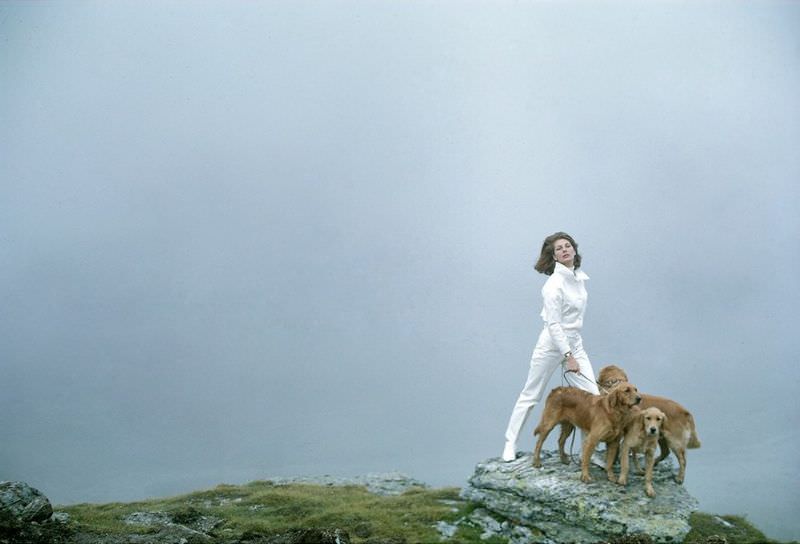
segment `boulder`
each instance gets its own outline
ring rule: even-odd
[[[52,516],[53,510],[50,502],[45,495],[36,489],[23,482],[16,481],[12,482],[4,481],[0,483],[0,510],[12,519],[23,523],[44,522]]]
[[[488,510],[514,523],[534,529],[532,534],[539,535],[530,542],[584,542],[591,543],[611,540],[627,535],[649,535],[653,542],[681,542],[690,530],[689,516],[698,506],[698,501],[689,495],[685,488],[674,481],[673,474],[674,468],[667,460],[655,467],[653,482],[657,497],[649,498],[645,493],[642,475],[631,473],[628,485],[624,487],[608,481],[604,470],[592,465],[591,472],[594,482],[587,484],[580,481],[580,467],[576,464],[563,465],[556,452],[544,451],[542,455],[542,468],[533,468],[531,454],[521,455],[513,462],[504,462],[498,458],[492,458],[478,464],[466,487],[462,491],[462,498],[480,503]]]

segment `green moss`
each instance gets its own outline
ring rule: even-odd
[[[728,542],[739,544],[757,544],[775,542],[769,539],[760,531],[747,521],[744,517],[727,515],[719,516],[695,511],[690,518],[691,530],[684,540],[684,544],[700,544],[705,542],[708,537],[715,535],[725,537]],[[729,526],[719,520],[724,520]]]
[[[222,485],[212,489],[164,499],[126,504],[116,503],[95,505],[85,504],[62,507],[83,531],[101,534],[145,533],[154,531],[149,528],[125,524],[123,518],[137,511],[160,511],[168,513],[178,522],[190,524],[203,516],[213,516],[225,520],[224,528],[233,530],[235,534],[272,534],[310,527],[340,528],[348,532],[354,544],[371,539],[387,539],[402,535],[408,542],[435,542],[440,539],[434,525],[438,520],[455,521],[471,506],[458,500],[458,489],[452,488],[434,490],[414,488],[399,496],[377,496],[360,486],[333,487],[301,484],[278,486],[264,480],[241,486]],[[452,512],[453,506],[442,501],[457,501],[462,510]]]

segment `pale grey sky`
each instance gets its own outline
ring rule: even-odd
[[[344,475],[398,469],[435,485],[462,485],[478,461],[501,453],[504,425],[523,382],[538,331],[542,277],[531,268],[544,236],[561,229],[573,234],[580,246],[591,292],[583,337],[595,368],[619,363],[642,390],[675,398],[694,412],[704,447],[690,452],[686,486],[708,512],[745,514],[772,537],[800,539],[800,481],[792,452],[800,448],[796,317],[800,221],[800,4],[788,2],[537,3],[533,2],[286,2],[253,3],[3,3],[0,7],[0,301],[0,479],[24,479],[58,502],[129,500],[278,475],[333,473]]]

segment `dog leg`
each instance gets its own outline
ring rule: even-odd
[[[679,471],[676,477],[676,483],[682,484],[684,480],[685,476],[686,464],[686,459],[685,450],[682,448],[676,448],[673,450],[679,462]]]
[[[542,465],[540,455],[541,449],[544,442],[547,437],[557,422],[548,422],[543,419],[537,427],[534,432],[538,437],[533,456],[533,466],[539,469]]]
[[[631,454],[633,467],[635,472],[638,474],[642,474],[644,471],[640,465],[639,466],[638,451],[636,450],[632,450]]]
[[[651,498],[655,496],[655,492],[652,484],[654,461],[655,463],[655,451],[654,453],[655,446],[646,448],[645,457],[646,468],[645,473],[645,492]]]
[[[660,451],[659,457],[655,460],[655,464],[657,464],[664,460],[668,456],[670,452],[670,448],[667,440],[663,437],[661,437],[658,442]]]
[[[613,464],[615,460],[617,453],[619,449],[619,440],[614,440],[612,441],[607,441],[606,444],[607,449],[606,462],[606,471],[608,480],[612,482],[616,482],[616,478],[613,469]]]
[[[599,440],[594,434],[589,433],[586,437],[584,441],[581,462],[581,479],[584,483],[588,483],[593,480],[589,472],[589,467],[591,456],[595,449]]]
[[[617,481],[618,484],[623,486],[627,485],[628,476],[629,470],[629,457],[631,449],[629,444],[627,441],[623,441],[622,447],[620,453],[620,475]],[[635,458],[635,452],[634,454],[634,460]]]
[[[559,446],[559,451],[561,462],[564,464],[569,464],[570,460],[565,451],[565,444],[567,439],[571,435],[574,430],[574,426],[571,424],[566,422],[561,424],[561,431],[558,442]]]

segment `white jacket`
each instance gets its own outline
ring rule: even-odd
[[[580,270],[574,272],[562,264],[557,262],[553,273],[547,280],[542,289],[543,307],[541,314],[552,340],[562,354],[566,354],[571,348],[566,335],[572,333],[579,333],[582,326],[588,295],[585,286],[585,281],[590,277]]]

